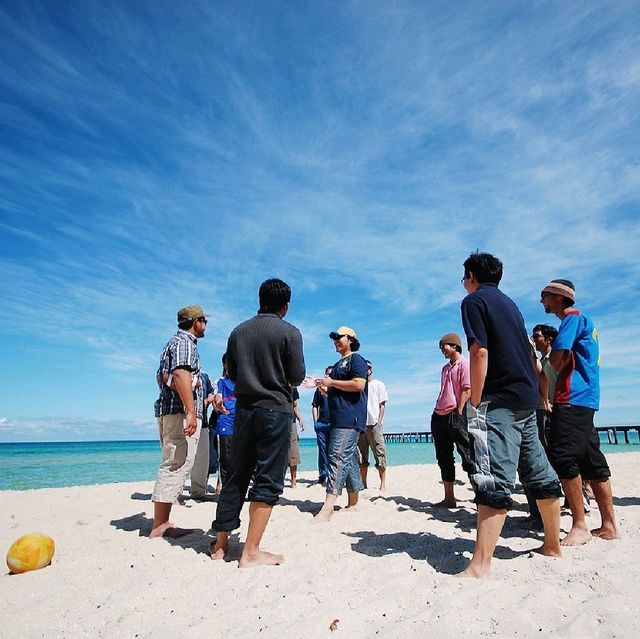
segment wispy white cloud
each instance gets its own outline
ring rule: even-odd
[[[504,288],[519,304],[529,324],[547,320],[538,303],[539,290],[551,276],[575,279],[580,301],[600,327],[604,354],[603,406],[635,406],[632,391],[624,383],[632,374],[638,339],[614,318],[637,315],[640,173],[637,160],[640,50],[633,27],[640,15],[635,3],[493,6],[466,12],[436,3],[352,3],[303,7],[193,3],[180,9],[145,2],[140,13],[128,4],[89,2],[69,8],[55,19],[46,3],[0,8],[5,58],[0,77],[7,98],[1,112],[6,142],[0,154],[1,297],[0,318],[4,344],[14,344],[26,331],[41,353],[30,367],[18,353],[10,357],[33,376],[51,358],[67,372],[51,380],[55,405],[62,415],[78,405],[91,416],[94,384],[113,396],[108,416],[148,415],[155,391],[152,378],[160,350],[174,328],[175,310],[184,304],[201,303],[212,316],[201,349],[206,368],[216,371],[231,327],[256,311],[258,283],[268,276],[283,276],[295,289],[289,319],[303,330],[309,369],[319,371],[336,356],[325,333],[343,323],[354,325],[396,399],[389,405],[389,424],[416,423],[432,409],[442,358],[435,345],[440,334],[460,328],[462,261],[475,247],[497,253],[505,262]],[[27,407],[42,417],[50,409],[25,401],[27,392],[19,384],[3,412],[13,415]],[[136,401],[118,402],[124,381],[141,394]],[[612,344],[620,335],[630,344],[627,352]]]

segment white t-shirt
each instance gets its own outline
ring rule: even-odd
[[[374,425],[378,422],[381,403],[388,401],[388,397],[385,384],[377,379],[374,379],[368,383],[367,417],[367,425]]]

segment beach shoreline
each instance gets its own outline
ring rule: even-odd
[[[532,637],[543,633],[566,637],[623,637],[632,635],[638,613],[640,508],[637,474],[640,451],[610,455],[614,503],[623,538],[612,542],[595,539],[584,547],[566,549],[562,560],[544,558],[531,551],[541,543],[539,534],[524,534],[525,498],[519,493],[496,550],[492,579],[487,582],[466,581],[452,576],[467,564],[475,534],[475,508],[468,483],[456,487],[462,506],[454,510],[438,510],[429,506],[441,497],[438,468],[431,464],[390,468],[386,494],[370,488],[363,493],[361,513],[336,513],[330,525],[307,525],[325,497],[312,472],[301,472],[298,489],[286,488],[263,539],[265,549],[286,553],[285,565],[241,571],[236,565],[249,521],[244,507],[241,529],[231,537],[230,561],[212,562],[207,555],[215,503],[187,501],[171,515],[177,525],[196,529],[195,533],[177,540],[150,540],[152,481],[74,487],[0,491],[0,507],[5,516],[0,538],[3,553],[19,535],[38,531],[52,536],[57,548],[51,567],[20,575],[3,574],[0,580],[0,595],[11,620],[0,636],[41,637],[191,636],[199,631],[213,637],[360,637],[453,636]],[[600,523],[595,507],[588,519],[593,528]],[[567,531],[571,517],[564,513],[561,526]],[[333,620],[339,619],[335,632],[328,629]]]

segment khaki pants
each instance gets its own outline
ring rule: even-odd
[[[181,414],[168,415],[157,418],[160,440],[162,448],[162,458],[152,496],[152,502],[176,503],[182,491],[187,477],[193,465],[201,430],[201,420],[197,418],[197,427],[195,433],[189,437],[185,436],[184,431],[185,415]]]

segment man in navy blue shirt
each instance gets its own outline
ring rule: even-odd
[[[329,463],[328,456],[328,445],[330,426],[330,415],[328,399],[327,395],[321,392],[320,388],[316,388],[312,402],[312,413],[318,448],[318,463],[319,483],[324,486],[327,480]],[[330,377],[333,368],[330,366],[325,369],[325,377]]]
[[[522,316],[514,302],[497,288],[502,276],[502,262],[491,254],[475,252],[464,263],[463,286],[468,293],[461,305],[462,320],[470,354],[471,393],[467,408],[471,453],[474,469],[470,477],[474,487],[478,508],[476,541],[472,560],[462,575],[477,578],[488,578],[494,551],[509,509],[512,505],[511,493],[515,485],[516,469],[522,482],[537,501],[543,521],[545,537],[540,553],[547,556],[561,557],[559,540],[561,488],[557,477],[550,465],[538,438],[535,411],[537,405],[538,385],[531,348]]]

